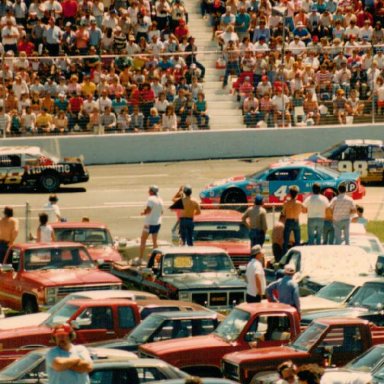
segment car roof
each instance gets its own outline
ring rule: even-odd
[[[111,362],[100,360],[96,360],[93,365],[93,369],[111,368],[112,364],[114,368],[133,367],[142,367],[165,366],[169,366],[169,364],[162,360],[154,358],[140,358],[136,359],[128,360],[122,357],[121,359],[116,358]]]
[[[340,317],[325,317],[327,318],[322,318],[316,319],[316,322],[324,324],[330,326],[343,324],[341,325],[352,325],[369,324],[369,321],[358,318]]]
[[[207,210],[202,210],[200,214],[194,217],[194,221],[197,222],[220,221],[232,221],[241,222],[242,218],[242,214],[240,212],[233,210],[225,209],[227,210],[215,209],[205,209]]]
[[[307,245],[303,246],[297,246],[290,248],[289,252],[293,251],[297,251],[304,255],[310,255],[314,256],[318,255],[319,257],[325,253],[333,252],[334,254],[338,254],[342,253],[347,255],[356,254],[367,254],[365,250],[357,246],[349,245]]]
[[[216,253],[226,253],[226,251],[221,248],[217,247],[209,246],[191,246],[187,247],[183,246],[163,246],[155,249],[154,252],[161,252],[164,254],[193,254]]]
[[[203,384],[238,384],[235,382],[227,379],[217,378],[201,378]],[[167,380],[151,382],[151,384],[183,384],[185,383],[185,379],[169,379],[171,380]]]
[[[144,307],[148,308],[155,307],[163,307],[176,306],[180,308],[185,308],[188,312],[195,311],[204,311],[211,312],[213,311],[207,308],[206,308],[201,305],[196,303],[177,300],[166,300],[155,298],[157,299],[137,300],[136,301],[139,307]]]
[[[354,139],[352,140],[344,140],[341,144],[343,143],[349,146],[353,146],[372,145],[383,146],[383,141],[381,140],[362,139]]]
[[[158,296],[144,291],[130,290],[110,290],[107,289],[103,290],[95,290],[83,291],[75,292],[68,295],[73,295],[80,296],[85,299],[100,300],[105,299],[124,298],[129,299],[130,296],[133,300],[137,297],[146,297],[149,299],[157,299]]]
[[[282,159],[282,160],[275,163],[272,163],[269,167],[270,169],[283,168],[291,168],[304,167],[317,168],[316,164],[310,161],[300,160],[294,160],[290,159],[286,158],[288,159]]]
[[[37,155],[41,153],[41,149],[39,147],[35,146],[10,146],[6,147],[0,147],[0,155],[19,154],[25,153],[23,154]]]
[[[160,318],[169,320],[188,319],[194,319],[203,318],[207,319],[215,317],[219,316],[218,315],[218,313],[211,311],[212,312],[206,311],[173,311],[169,312],[157,312],[150,315],[151,316],[159,317]]]
[[[107,228],[106,224],[99,222],[55,222],[57,223],[53,223],[49,224],[55,229],[56,228],[102,228]]]
[[[295,313],[298,311],[294,307],[286,304],[278,303],[264,301],[260,303],[242,303],[234,307],[252,313],[256,311],[261,311],[266,310],[264,311],[277,312],[286,311],[288,312]]]
[[[76,242],[51,242],[49,243],[18,243],[14,244],[15,247],[19,247],[25,249],[33,249],[52,248],[59,248],[74,247],[85,248],[84,244]]]
[[[100,306],[107,306],[112,304],[116,305],[120,305],[135,304],[135,302],[131,300],[127,299],[111,298],[108,298],[99,300],[85,299],[77,299],[67,300],[66,305],[84,306],[88,306],[88,305],[93,307]]]

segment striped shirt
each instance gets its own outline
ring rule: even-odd
[[[330,206],[333,212],[333,221],[347,220],[349,219],[351,214],[355,209],[356,208],[353,199],[345,194],[341,194],[332,199]]]

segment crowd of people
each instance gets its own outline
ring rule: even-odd
[[[222,87],[227,87],[230,74],[237,77],[232,85],[238,96],[244,115],[245,124],[249,127],[309,126],[319,124],[321,116],[333,114],[336,124],[350,123],[354,117],[380,110],[384,105],[383,69],[384,65],[382,44],[384,33],[382,26],[384,13],[382,1],[365,0],[239,0],[215,1],[202,0],[201,8],[203,16],[210,15],[213,26],[213,36],[223,50],[223,58],[218,59],[218,67],[226,68]]]
[[[0,101],[0,132],[2,136],[32,134],[43,134],[75,132],[132,132],[175,131],[179,129],[208,129],[209,119],[203,86],[205,68],[197,59],[197,46],[188,29],[188,12],[182,0],[134,0],[130,1],[124,0],[0,0],[1,43],[0,53],[3,57],[1,70]]]

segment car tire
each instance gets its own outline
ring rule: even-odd
[[[41,189],[47,192],[53,192],[57,191],[60,186],[60,179],[57,173],[53,172],[46,172],[41,176],[39,181],[39,185]]]
[[[228,205],[221,207],[224,209],[234,209],[240,211],[244,211],[248,207],[244,206],[240,206],[236,204],[246,204],[247,200],[245,195],[241,190],[237,189],[229,189],[223,193],[221,200],[221,204],[235,204],[234,206]]]
[[[38,306],[35,298],[30,296],[28,296],[23,299],[23,311],[26,315],[27,314],[37,313],[39,310],[38,311]]]

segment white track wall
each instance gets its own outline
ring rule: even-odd
[[[209,159],[290,155],[298,153],[320,151],[345,139],[379,139],[384,140],[384,125],[377,124],[346,127],[299,128],[281,129],[251,129],[216,131],[196,131],[171,133],[117,134],[94,136],[86,135],[39,137],[9,138],[0,140],[0,146],[31,145],[39,146],[62,156],[84,156],[86,164],[104,164],[150,162]]]

